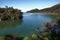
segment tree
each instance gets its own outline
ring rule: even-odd
[[[38,40],[38,38],[36,34],[32,34],[32,40]]]

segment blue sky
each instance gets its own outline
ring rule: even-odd
[[[15,8],[21,9],[23,12],[33,9],[37,8],[40,9],[41,9],[53,6],[54,5],[60,3],[60,0],[0,0],[0,7],[11,6]]]

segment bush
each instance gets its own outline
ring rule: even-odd
[[[33,34],[32,36],[32,40],[38,40],[38,38],[36,34]]]
[[[31,40],[29,37],[25,37],[23,40]]]

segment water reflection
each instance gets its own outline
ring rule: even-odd
[[[22,19],[20,20],[10,20],[4,21],[0,21],[0,28],[10,28],[17,27],[15,26],[21,25],[22,21]]]

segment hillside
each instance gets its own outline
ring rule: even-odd
[[[47,12],[56,13],[60,13],[60,4],[57,4],[53,6],[52,7],[39,10],[40,9],[35,10],[37,9],[33,9],[31,10],[26,12],[34,13],[43,12]]]
[[[22,14],[21,10],[15,9],[12,7],[5,6],[7,7],[3,8],[0,7],[0,21],[3,20],[11,20],[20,19],[24,16],[22,16],[23,12]]]
[[[37,13],[41,11],[38,9],[33,9],[29,11],[26,12],[29,13]]]

